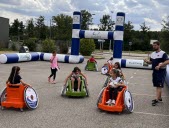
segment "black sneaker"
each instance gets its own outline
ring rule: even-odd
[[[156,105],[158,102],[158,100],[154,99],[156,100],[152,100],[152,106],[156,106]]]

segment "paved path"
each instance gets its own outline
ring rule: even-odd
[[[152,87],[151,78],[151,70],[134,69],[124,68],[123,71],[129,83],[129,89],[133,95],[135,106],[134,112],[132,114],[122,113],[121,115],[100,111],[97,109],[96,104],[97,97],[101,89],[106,77],[99,72],[92,72],[83,70],[86,64],[87,59],[81,64],[72,64],[60,63],[61,71],[57,73],[57,84],[50,84],[47,82],[47,78],[50,73],[49,62],[42,61],[11,64],[0,64],[0,91],[5,87],[5,82],[9,75],[12,66],[16,65],[21,67],[21,75],[25,81],[31,84],[36,90],[39,96],[40,101],[37,109],[32,111],[26,110],[23,112],[13,109],[0,110],[0,128],[122,128],[169,128],[169,88],[165,86],[163,93],[163,102],[154,107],[151,106],[151,101],[155,96],[155,88]],[[61,89],[63,85],[63,82],[66,77],[72,70],[74,66],[79,66],[82,70],[88,77],[89,88],[91,96],[88,98],[64,98],[60,96]],[[104,62],[111,56],[108,54],[106,54],[104,59],[97,60],[99,65],[100,70]],[[124,58],[130,58],[132,57],[124,56]],[[136,57],[133,59],[144,59]]]

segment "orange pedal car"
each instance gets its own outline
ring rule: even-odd
[[[133,99],[132,98],[131,94],[127,89],[127,85],[125,88],[124,86],[121,90],[121,91],[118,92],[118,94],[115,105],[108,106],[110,105],[106,104],[107,100],[108,102],[109,96],[109,87],[104,87],[101,91],[98,97],[97,104],[97,106],[99,109],[111,112],[117,112],[121,113],[126,107],[126,109],[130,114],[133,111],[134,107]]]
[[[109,74],[109,72],[113,69],[113,65],[108,64],[104,64],[104,65],[101,70],[101,74],[105,75],[108,74]]]
[[[21,84],[7,84],[7,86],[3,91],[1,94],[0,99],[0,101],[1,109],[8,108],[19,108],[22,112],[23,110],[23,108],[27,108],[34,109],[38,106],[38,97],[35,91],[32,87],[28,86],[24,86]]]

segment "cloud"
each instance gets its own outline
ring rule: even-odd
[[[99,24],[100,19],[103,15],[107,14],[111,15],[112,19],[115,21],[117,12],[125,12],[126,16],[126,22],[130,20],[133,24],[135,30],[139,30],[139,25],[143,23],[144,21],[149,26],[151,26],[151,30],[161,30],[162,26],[161,25],[162,20],[167,16],[169,15],[168,6],[169,8],[169,1],[167,0],[163,0],[159,1],[155,0],[9,0],[11,1],[4,0],[0,0],[0,16],[3,17],[9,18],[11,22],[15,19],[17,18],[20,20],[26,20],[32,18],[37,18],[41,15],[45,17],[47,21],[48,20],[53,16],[55,16],[62,13],[66,15],[72,16],[72,15],[74,11],[87,10],[91,13],[96,15],[93,16],[93,20],[95,24]],[[115,13],[111,13],[112,10]]]

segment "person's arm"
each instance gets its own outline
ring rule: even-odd
[[[81,75],[85,78],[86,82],[87,86],[88,85],[87,78],[84,74],[80,72],[80,76]]]
[[[66,84],[68,79],[72,76],[72,71],[67,77],[65,80],[65,84]]]
[[[56,56],[52,56],[50,60],[51,64],[52,63]]]
[[[25,83],[21,78],[20,82],[24,85],[30,86],[32,85]]]
[[[144,59],[144,63],[145,62],[148,64],[152,64],[151,58],[150,60]]]
[[[164,61],[166,62],[160,63],[157,67],[156,65],[155,69],[158,70],[162,67],[167,66],[165,65],[169,64],[169,60]]]
[[[125,85],[123,81],[119,82],[121,83],[116,84],[117,87],[122,86],[120,87],[125,87]]]
[[[10,83],[8,79],[6,82],[6,84]]]

